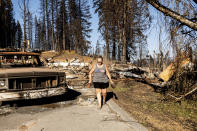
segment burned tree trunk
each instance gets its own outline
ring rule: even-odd
[[[194,22],[186,18],[180,14],[179,14],[176,12],[175,12],[159,3],[159,1],[157,0],[146,0],[146,1],[158,10],[166,15],[171,17],[175,19],[185,25],[191,28],[192,29],[197,30],[197,23]]]

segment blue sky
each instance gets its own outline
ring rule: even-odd
[[[148,37],[147,39],[149,54],[151,54],[152,56],[154,49],[157,53],[158,51],[158,35],[159,33],[157,20],[158,11],[152,7],[150,9],[151,14],[153,17],[153,21],[151,25],[151,28],[146,32]],[[92,46],[96,46],[95,45],[98,39],[101,44],[104,44],[104,41],[103,41],[101,36],[99,32],[98,31],[98,22],[99,20],[97,14],[94,14],[94,10],[95,9],[91,8],[90,11],[92,15],[91,23],[92,23],[91,27],[92,29],[90,41],[91,41]],[[40,12],[40,0],[30,0],[29,6],[30,8],[30,10],[33,14],[33,18],[35,15],[39,16]],[[20,4],[17,2],[21,0],[12,0],[15,14],[14,13],[16,21],[17,19],[21,24],[21,26],[23,26],[23,22],[21,12],[22,14],[22,12],[18,5]],[[166,35],[165,30],[162,36],[162,37],[163,42],[166,38],[165,33]],[[91,5],[92,8],[92,3],[92,2],[89,1]]]

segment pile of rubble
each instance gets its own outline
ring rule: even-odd
[[[68,87],[73,89],[74,88],[82,88],[87,85],[88,80],[88,76],[90,68],[91,63],[88,63],[80,60],[80,59],[76,57],[70,60],[66,59],[65,61],[55,61],[52,59],[51,58],[47,59],[47,63],[46,66],[48,66],[50,68],[57,69],[65,72],[66,74],[66,78]]]
[[[83,88],[88,81],[88,74],[92,66],[93,61],[87,62],[82,61],[78,58],[76,57],[70,60],[60,61],[54,61],[51,58],[47,59],[47,66],[50,68],[54,68],[65,72],[66,74],[66,78],[69,84],[74,85],[81,87],[82,87],[83,84]],[[158,74],[154,73],[153,73],[147,68],[143,68],[135,66],[132,64],[109,64],[109,70],[113,79],[133,78],[144,79],[148,79],[153,80],[157,78]]]
[[[156,74],[152,73],[148,68],[143,68],[135,66],[131,64],[111,64],[113,65],[109,65],[109,70],[112,76],[112,79],[127,78],[145,78],[154,79],[156,78]],[[57,68],[66,72],[68,80],[69,79],[74,79],[77,77],[75,76],[83,75],[83,78],[86,79],[88,78],[88,74],[90,70],[92,62],[88,63],[82,62],[77,58],[74,58],[69,61],[67,59],[66,62],[55,62],[48,60],[49,61],[47,65],[51,68]]]
[[[70,67],[85,67],[89,66],[89,63],[81,62],[78,58],[74,58],[69,61],[67,59],[65,62],[59,61],[55,62],[50,59],[48,59],[49,63],[48,61],[48,66],[52,68],[61,68],[66,69]]]
[[[111,73],[113,79],[117,79],[121,78],[119,79],[126,78],[132,78],[147,79],[156,79],[157,77],[157,73],[152,73],[148,68],[144,68],[138,67],[134,65],[130,64],[113,64],[109,67],[111,68],[109,69]]]

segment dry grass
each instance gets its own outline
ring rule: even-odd
[[[117,87],[118,88],[114,89],[109,88],[117,95],[118,99],[114,101],[118,103],[118,104],[133,116],[140,122],[150,129],[151,130],[169,131],[173,131],[178,130],[176,131],[185,130],[197,130],[196,124],[197,118],[197,103],[195,102],[190,102],[184,101],[180,104],[181,103],[176,103],[165,101],[164,100],[162,95],[158,93],[155,93],[153,89],[149,86],[138,82],[125,80],[117,83]]]

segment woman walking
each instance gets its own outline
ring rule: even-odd
[[[90,72],[89,73],[89,86],[93,81],[93,85],[96,90],[96,94],[98,103],[99,110],[100,108],[101,110],[102,104],[104,105],[106,101],[107,91],[108,86],[109,88],[109,82],[113,84],[113,82],[107,66],[103,63],[103,59],[102,57],[98,57],[97,62],[92,68]],[[103,95],[103,100],[102,102],[102,97]],[[101,95],[102,93],[102,96]]]

